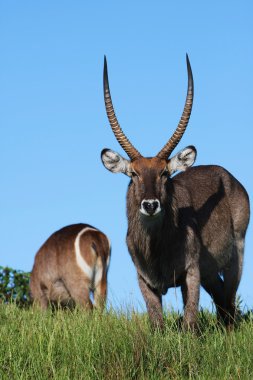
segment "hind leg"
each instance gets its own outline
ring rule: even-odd
[[[39,306],[42,310],[47,310],[48,306],[49,306],[49,302],[47,296],[42,292],[38,295],[37,293],[36,297],[34,297],[32,296],[33,303],[35,306]]]
[[[45,295],[42,290],[40,293],[35,296],[32,296],[33,305],[38,306],[43,310],[47,310],[47,309],[49,305],[49,301],[46,295]]]
[[[42,309],[40,310],[47,310],[48,306],[49,306],[49,302],[47,298],[43,293],[40,297],[33,298],[33,305],[38,306]]]
[[[49,302],[48,301],[47,295],[46,295],[44,286],[41,284],[39,280],[34,279],[33,275],[32,274],[30,281],[30,287],[31,297],[33,301],[34,305],[39,305],[42,310],[46,310],[48,307]]]
[[[214,273],[210,276],[206,277],[203,279],[201,279],[201,284],[203,287],[208,293],[212,298],[215,304],[217,313],[217,317],[218,321],[223,321],[225,317],[226,313],[226,308],[224,292],[224,283],[218,273]]]
[[[105,307],[107,292],[107,283],[106,278],[104,275],[101,280],[97,283],[95,288],[94,291],[94,301],[96,308],[100,309],[101,310]]]
[[[70,295],[70,298],[75,301],[75,303],[88,310],[92,310],[93,309],[93,305],[90,299],[90,293],[89,284],[84,280],[80,278],[80,279],[76,280],[72,283],[66,283],[66,288],[67,288]]]
[[[90,292],[89,288],[83,287],[82,288],[72,289],[70,293],[71,294],[71,298],[75,301],[75,303],[88,310],[92,310],[93,309],[93,305],[90,299]]]
[[[224,270],[224,291],[226,311],[226,315],[224,321],[228,329],[232,328],[234,323],[236,311],[236,294],[241,278],[243,262],[244,246],[244,238],[239,233],[235,238],[234,246],[233,247],[232,258],[228,266]]]

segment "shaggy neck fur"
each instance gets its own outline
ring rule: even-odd
[[[168,249],[177,238],[178,228],[178,216],[177,203],[176,199],[173,195],[173,189],[172,182],[168,183],[163,201],[161,202],[162,210],[159,214],[152,217],[146,216],[140,213],[140,206],[134,194],[134,186],[130,181],[127,196],[128,235],[127,239],[129,251],[135,263],[136,262],[135,257],[145,267],[146,267],[153,271],[157,270],[159,266],[163,265],[164,255],[171,255]]]

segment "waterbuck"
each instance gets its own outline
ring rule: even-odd
[[[162,297],[170,287],[181,286],[184,307],[184,315],[183,324],[185,328],[195,328],[199,299],[200,283],[212,297],[216,306],[219,320],[224,321],[228,328],[232,327],[235,314],[235,298],[242,271],[245,235],[249,220],[249,201],[247,193],[241,184],[224,168],[214,165],[190,167],[195,162],[196,149],[190,145],[171,158],[170,155],[183,136],[189,120],[192,108],[194,87],[191,66],[187,55],[188,88],[185,105],[180,121],[173,135],[155,157],[145,158],[135,149],[122,130],[115,115],[110,93],[106,57],[104,63],[104,99],[109,122],[116,138],[131,160],[127,160],[112,150],[104,149],[101,154],[102,162],[107,169],[114,173],[123,173],[130,177],[127,195],[127,212],[128,222],[127,243],[130,254],[137,270],[139,285],[146,304],[150,319],[154,327],[163,328]],[[170,177],[177,171],[183,171],[177,175]]]
[[[34,301],[40,305],[42,309],[46,309],[50,303],[55,303],[63,305],[69,305],[78,304],[88,309],[92,309],[93,305],[90,299],[90,293],[94,293],[95,306],[100,308],[104,306],[107,290],[107,273],[110,257],[110,243],[106,235],[92,226],[85,224],[74,224],[63,228],[51,235],[42,246],[37,253],[31,275],[30,285],[31,295]]]

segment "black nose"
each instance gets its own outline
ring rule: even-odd
[[[158,201],[143,201],[142,205],[145,210],[149,215],[153,215],[158,207]]]

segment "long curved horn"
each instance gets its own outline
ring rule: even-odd
[[[157,157],[167,159],[171,153],[177,145],[181,139],[185,131],[188,124],[191,113],[193,103],[194,87],[192,72],[190,63],[187,53],[186,56],[187,65],[188,79],[188,86],[187,95],[183,112],[179,123],[175,131],[172,136],[166,144],[162,149],[157,155]]]
[[[133,160],[139,157],[141,157],[141,155],[134,147],[130,142],[124,133],[119,124],[116,116],[114,110],[111,98],[109,86],[107,66],[107,61],[105,55],[104,57],[104,71],[103,75],[104,93],[104,98],[106,110],[108,118],[110,124],[114,134],[117,140],[121,146],[127,154],[131,160]]]

